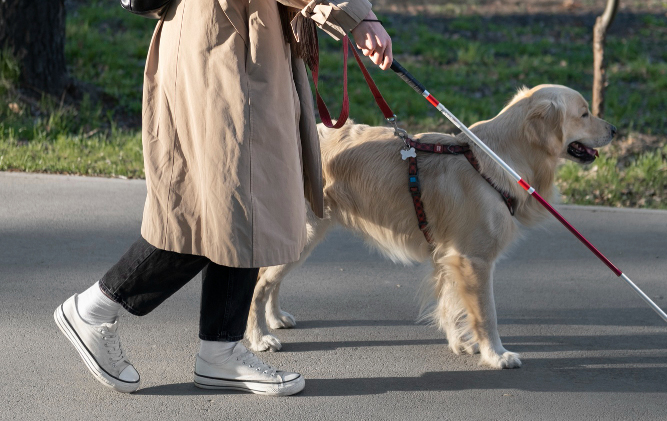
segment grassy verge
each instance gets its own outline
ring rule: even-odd
[[[71,76],[97,86],[116,100],[112,109],[85,100],[76,106],[64,105],[53,99],[27,100],[13,88],[18,75],[11,58],[0,55],[0,170],[15,170],[134,177],[143,177],[140,137],[138,127],[118,127],[116,113],[140,115],[142,74],[147,49],[155,22],[133,16],[107,1],[82,3],[68,12],[66,53]],[[382,17],[394,40],[396,57],[466,124],[494,116],[520,86],[553,83],[568,85],[590,98],[592,78],[591,30],[595,17],[560,15],[482,17],[467,15],[450,18],[427,18],[416,16],[386,14]],[[607,54],[609,63],[606,119],[618,126],[621,135],[615,146],[601,151],[601,159],[586,167],[566,163],[559,171],[559,182],[564,202],[599,205],[667,208],[667,94],[667,17],[663,14],[619,14],[608,39]],[[411,132],[453,130],[449,124],[391,73],[372,70],[378,84],[399,116],[402,126]],[[342,93],[340,89],[341,63],[340,45],[322,36],[322,92],[335,115]],[[382,119],[354,63],[350,63],[351,116],[358,122],[382,125]]]
[[[46,97],[35,99],[22,94],[15,86],[18,79],[18,69],[15,61],[5,53],[0,56],[0,170],[10,170],[136,178],[144,177],[140,130],[136,127],[119,127],[116,113],[126,115],[141,115],[142,73],[149,43],[155,22],[132,15],[120,8],[116,2],[98,1],[85,3],[68,12],[66,54],[69,74],[74,78],[99,87],[106,98],[113,98],[113,105],[94,103],[86,94],[81,102],[75,105],[64,104],[57,99]]]

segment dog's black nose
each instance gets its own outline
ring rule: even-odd
[[[613,138],[617,132],[617,128],[616,127],[612,125],[610,130],[611,134],[612,139]]]

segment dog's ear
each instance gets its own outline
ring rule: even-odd
[[[524,125],[525,134],[531,142],[553,147],[555,151],[560,148],[560,145],[552,145],[549,141],[555,137],[562,142],[564,136],[563,127],[565,116],[565,103],[558,97],[547,99],[541,99],[532,104],[528,112]]]

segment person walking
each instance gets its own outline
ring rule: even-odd
[[[237,389],[266,395],[292,395],[304,389],[305,381],[301,374],[278,370],[259,359],[239,342],[243,338],[259,268],[298,260],[306,239],[304,195],[316,215],[323,217],[323,202],[320,154],[313,101],[304,61],[313,61],[317,41],[316,26],[339,40],[350,30],[359,49],[384,70],[392,64],[392,41],[373,13],[368,0],[279,0],[174,0],[153,33],[144,73],[142,135],[147,191],[140,237],[100,280],[80,294],[74,294],[54,311],[57,325],[73,345],[94,377],[106,386],[123,393],[138,390],[141,376],[128,360],[119,340],[118,315],[121,307],[137,317],[148,314],[199,273],[203,273],[199,329],[200,349],[196,357],[194,379],[196,387],[215,389]]]

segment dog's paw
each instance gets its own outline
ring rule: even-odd
[[[284,311],[280,310],[279,314],[275,315],[267,315],[267,322],[271,329],[284,329],[293,328],[296,324],[295,318],[290,314]]]
[[[250,341],[250,350],[257,352],[274,352],[279,351],[282,347],[280,340],[273,335],[267,334],[268,335],[263,335],[259,341]]]
[[[522,364],[519,354],[512,352],[506,351],[501,354],[492,353],[491,355],[483,356],[480,362],[482,364],[490,366],[497,369],[503,369],[520,368]]]

